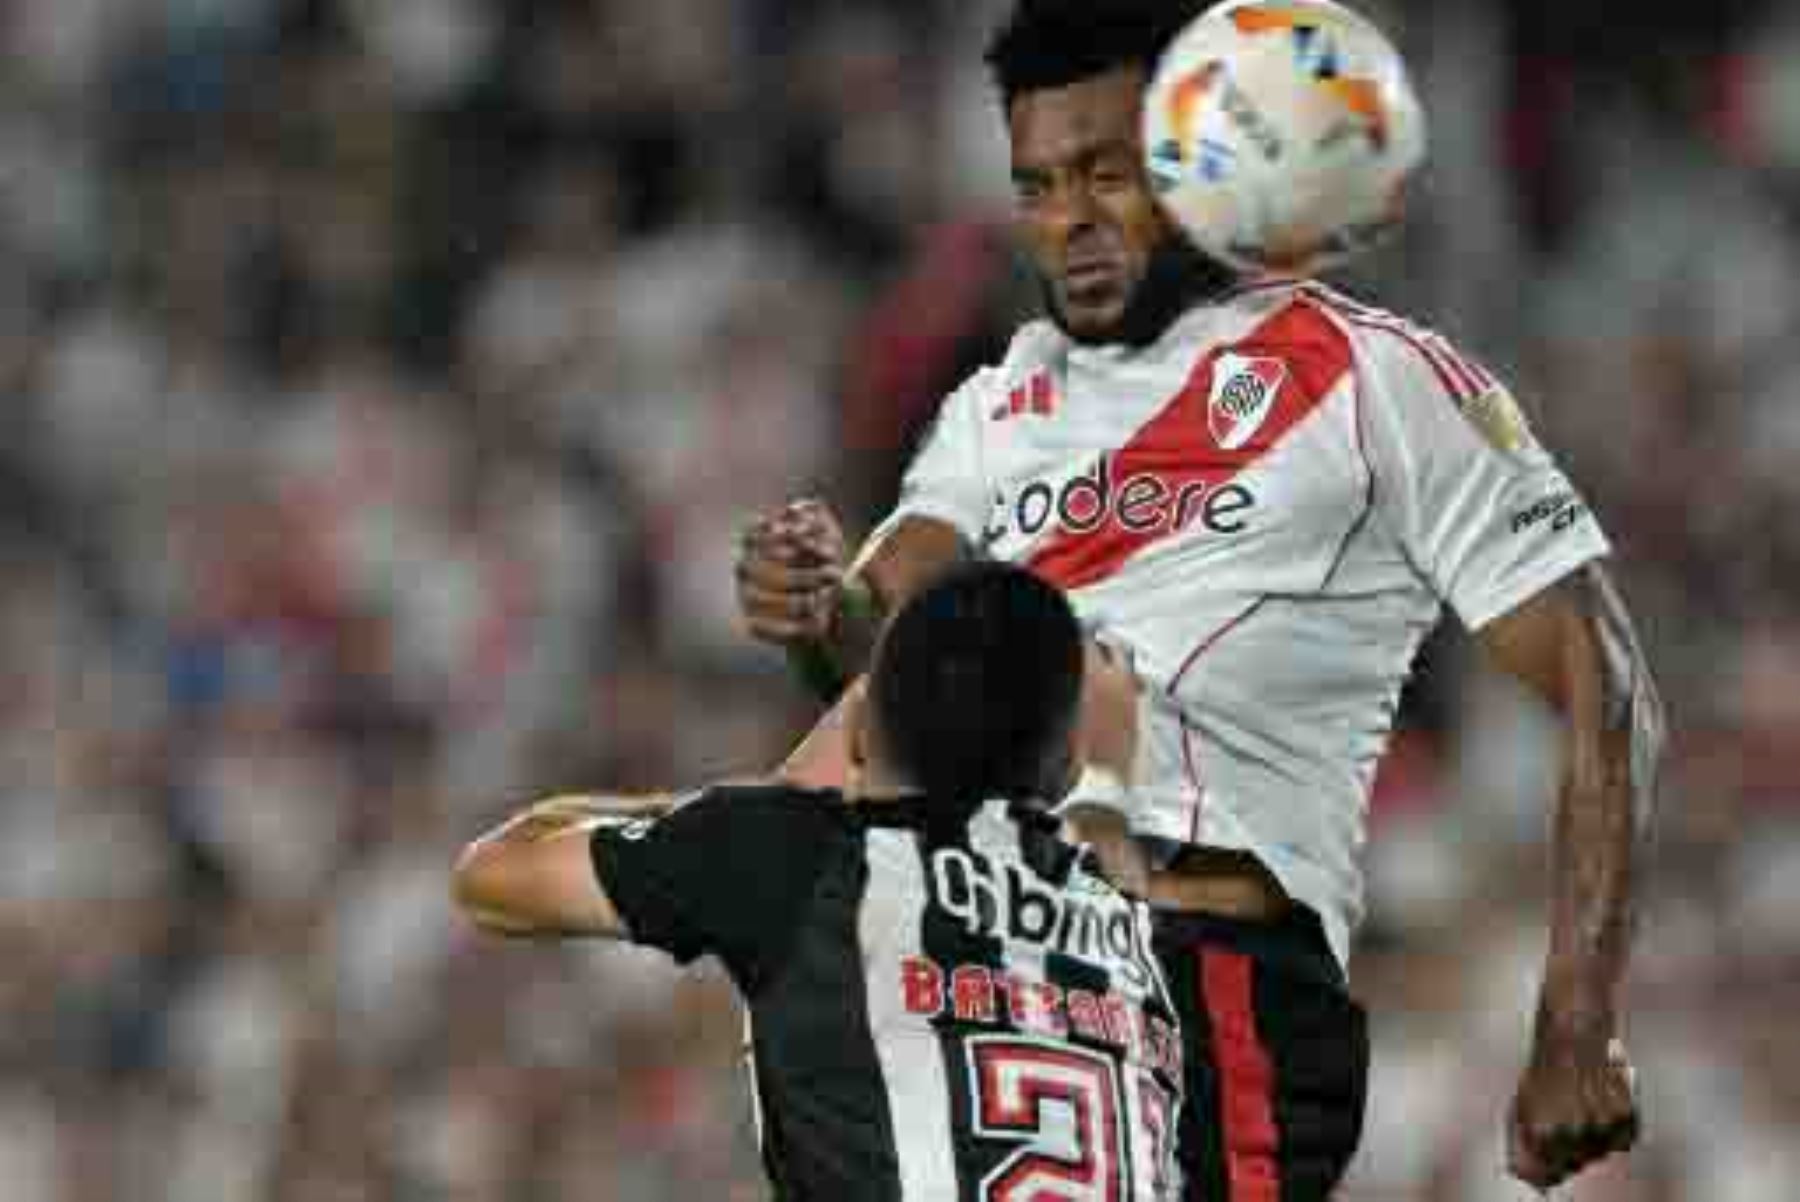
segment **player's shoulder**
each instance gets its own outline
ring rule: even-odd
[[[1009,406],[1015,411],[1047,406],[1053,376],[1067,350],[1068,342],[1049,320],[1038,319],[1026,322],[1017,329],[999,359],[976,368],[941,402],[939,419],[958,412],[975,424],[1004,415]]]
[[[1038,318],[1023,323],[1015,332],[995,372],[1000,378],[1016,378],[1020,375],[1053,366],[1067,355],[1070,344],[1068,338],[1047,318]]]
[[[774,778],[719,782],[700,790],[677,805],[676,812],[704,813],[716,819],[727,818],[733,826],[768,825],[804,826],[849,831],[854,828],[853,809],[839,790],[804,787]]]
[[[724,803],[777,807],[820,808],[832,811],[843,810],[846,798],[841,790],[800,785],[776,776],[764,777],[748,777],[717,782],[699,791],[694,798]]]
[[[1461,405],[1499,388],[1498,382],[1481,362],[1433,325],[1362,300],[1342,290],[1311,280],[1302,286],[1301,295],[1313,312],[1337,326],[1348,341],[1360,370],[1381,380],[1394,377],[1419,377]]]
[[[1321,281],[1310,280],[1294,281],[1291,295],[1295,300],[1305,304],[1315,313],[1349,332],[1360,334],[1365,331],[1383,335],[1396,332],[1415,336],[1436,335],[1427,324]]]

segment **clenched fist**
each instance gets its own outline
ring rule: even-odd
[[[736,569],[739,608],[751,636],[782,647],[821,641],[830,636],[844,579],[846,544],[839,521],[822,501],[801,498],[753,521],[742,537]]]
[[[1609,1155],[1631,1149],[1639,1136],[1641,1119],[1636,1095],[1635,1074],[1619,1039],[1597,1034],[1553,1035],[1540,1034],[1512,1107],[1509,1137],[1509,1169],[1515,1177],[1545,1192]]]

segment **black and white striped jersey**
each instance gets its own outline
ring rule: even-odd
[[[659,821],[603,825],[592,837],[596,871],[635,941],[662,948],[684,962],[711,952],[724,962],[748,1001],[765,1162],[778,1198],[794,1202],[1142,1202],[1175,1197],[1172,1145],[1182,1078],[1177,1020],[1150,946],[1148,909],[1108,886],[1044,816],[990,801],[965,822],[918,798],[848,807],[839,794],[772,787],[720,787],[705,792]]]

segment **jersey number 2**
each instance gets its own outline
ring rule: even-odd
[[[975,1037],[968,1042],[975,1135],[1023,1144],[985,1177],[980,1194],[984,1202],[1121,1202],[1123,1191],[1121,1108],[1117,1071],[1112,1060],[1078,1048],[1005,1036]]]

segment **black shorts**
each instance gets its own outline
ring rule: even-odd
[[[1184,1177],[1183,1202],[1325,1202],[1343,1175],[1360,1141],[1366,1099],[1369,1051],[1365,1011],[1347,994],[1344,976],[1312,911],[1300,907],[1274,922],[1252,922],[1191,913],[1158,913],[1156,921],[1156,948],[1183,1023],[1187,1094],[1179,1127],[1178,1154]]]

